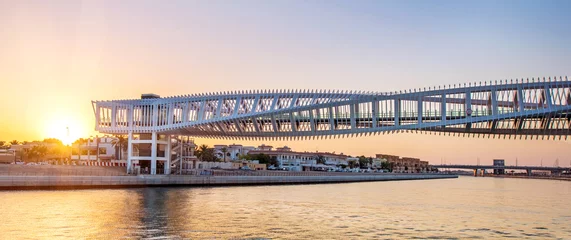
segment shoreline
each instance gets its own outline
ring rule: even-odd
[[[521,176],[503,175],[486,175],[485,177],[504,178],[509,178],[528,179],[535,179],[548,180],[567,181],[571,181],[571,178],[561,177],[557,177],[539,176]]]
[[[177,186],[184,187],[227,186],[277,185],[308,184],[323,184],[380,181],[426,180],[439,179],[447,179],[458,178],[458,175],[444,174],[346,174],[342,175],[304,176],[203,176],[181,175],[149,175],[127,176],[0,176],[0,190],[62,190],[87,189],[141,188],[148,187],[173,187]]]

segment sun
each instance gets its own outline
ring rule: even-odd
[[[62,141],[63,144],[68,145],[72,144],[75,140],[83,136],[82,134],[84,130],[82,125],[77,121],[72,121],[68,118],[54,118],[45,122],[44,131],[44,138],[56,138]]]

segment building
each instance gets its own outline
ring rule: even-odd
[[[223,162],[212,162],[200,161],[197,159],[190,161],[186,161],[183,166],[184,170],[203,169],[215,169],[236,170],[245,168],[253,170],[266,170],[266,164],[261,164],[257,161],[253,160],[254,161],[241,160],[243,161]]]
[[[493,166],[505,166],[505,160],[501,159],[494,159],[493,162]],[[505,174],[505,169],[494,169],[493,172],[496,175],[501,175]]]
[[[23,144],[19,144],[11,145],[8,151],[12,153],[16,161],[29,162],[48,162],[65,161],[69,159],[70,153],[69,148],[60,143],[53,142],[39,141],[34,141],[32,142],[27,142]]]
[[[338,154],[325,152],[300,152],[292,151],[292,149],[287,146],[277,148],[273,151],[271,146],[261,145],[255,150],[250,150],[247,154],[265,154],[276,158],[277,162],[279,163],[278,168],[284,168],[290,171],[296,171],[325,170],[334,169],[341,165],[347,165],[347,160],[348,156],[342,154]]]
[[[217,157],[226,161],[231,160],[229,161],[239,160],[240,156],[240,155],[244,155],[248,154],[248,152],[252,150],[256,150],[256,148],[252,146],[245,146],[238,144],[232,144],[230,145],[214,145],[214,153]],[[226,155],[226,158],[223,156]]]
[[[8,164],[15,163],[16,161],[16,153],[14,150],[10,149],[0,149],[0,164]]]
[[[83,141],[77,141],[72,145],[71,160],[76,162],[81,165],[90,162],[103,162],[122,163],[126,163],[126,142],[124,146],[120,146],[118,138],[114,137],[106,136],[98,137],[87,139]]]
[[[383,162],[387,162],[387,160],[385,159],[373,158],[373,163],[371,167],[377,169],[381,169],[382,167]]]
[[[266,170],[266,164],[260,164],[259,161],[255,160],[247,161],[243,160],[245,161],[238,161],[232,162],[232,168],[235,169],[245,169],[243,168],[254,170]]]
[[[392,167],[392,172],[397,173],[419,173],[431,171],[429,169],[429,165],[427,161],[422,161],[417,158],[405,157],[401,157],[393,155],[381,154],[376,154],[376,157],[382,161],[386,160]]]

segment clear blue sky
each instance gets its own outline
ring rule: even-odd
[[[243,89],[334,89],[388,91],[443,85],[504,79],[568,75],[571,67],[571,1],[165,1],[15,1],[0,1],[0,82],[11,89],[0,95],[0,107],[0,140],[25,140],[60,136],[68,125],[74,136],[93,135],[93,114],[89,101],[101,99],[136,98],[142,93],[152,92],[165,96],[191,93]],[[359,154],[385,153],[421,157],[438,163],[441,157],[472,163],[478,155],[485,162],[494,158],[519,158],[520,163],[538,164],[543,156],[549,163],[560,157],[560,163],[569,163],[571,153],[569,141],[514,141],[471,139],[407,134],[397,134],[347,140],[310,141],[288,144],[299,150],[323,150]]]

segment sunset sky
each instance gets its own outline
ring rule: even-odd
[[[50,137],[65,138],[69,126],[71,139],[96,135],[91,100],[139,98],[141,93],[155,93],[163,96],[227,90],[266,89],[334,89],[388,91],[461,83],[520,78],[568,75],[571,68],[571,1],[252,1],[123,1],[0,1],[0,140],[32,140]],[[288,142],[264,142],[275,146],[288,145],[296,150],[341,152],[353,155],[383,153],[422,158],[433,163],[476,163],[491,163],[493,158],[504,158],[508,164],[523,164],[552,166],[557,158],[560,165],[569,166],[571,162],[571,140],[513,140],[481,139],[403,133],[370,137]],[[230,142],[197,139],[198,143],[214,144]],[[256,145],[262,142],[234,142]]]

